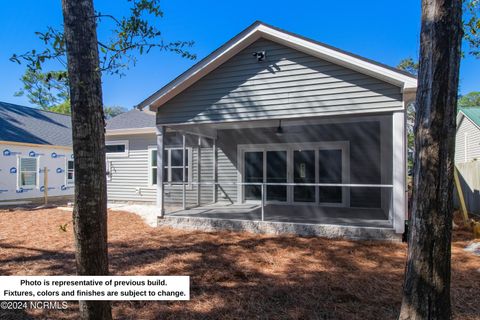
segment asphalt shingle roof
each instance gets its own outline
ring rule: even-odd
[[[156,123],[156,118],[155,113],[147,110],[143,111],[136,109],[134,109],[127,112],[121,114],[107,121],[106,130],[130,129],[151,127],[155,127]]]
[[[0,140],[27,143],[64,146],[72,146],[71,121],[71,116],[8,103],[4,102],[0,102]]]
[[[463,112],[466,116],[478,126],[480,126],[480,106],[478,107],[461,107],[460,106],[459,111]]]

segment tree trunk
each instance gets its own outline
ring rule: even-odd
[[[107,228],[106,183],[104,143],[104,121],[100,72],[97,42],[96,25],[94,17],[93,0],[62,0],[62,5],[64,21],[64,33],[66,42],[72,118],[73,145],[75,172],[75,205],[73,214],[76,254],[77,275],[108,275]],[[80,301],[80,314],[82,319],[111,319],[111,309],[109,301]]]
[[[451,254],[451,233],[452,225],[454,150],[456,123],[455,123],[462,31],[461,16],[462,0],[422,0],[421,46],[420,53],[419,82],[416,102],[415,153],[413,199],[412,217],[410,223],[409,246],[401,310],[399,319],[451,319],[450,288]]]

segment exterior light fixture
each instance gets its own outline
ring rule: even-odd
[[[264,51],[260,51],[256,52],[253,52],[252,55],[257,58],[257,62],[261,62],[265,60],[266,58],[266,52]]]
[[[281,125],[281,120],[279,120],[279,124],[276,131],[276,135],[278,136],[282,136],[284,133],[283,129]]]

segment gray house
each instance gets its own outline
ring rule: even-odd
[[[159,224],[192,225],[213,228],[228,227],[255,230],[297,232],[307,234],[336,235],[355,237],[396,237],[403,232],[406,213],[406,171],[405,106],[415,97],[416,80],[412,75],[393,68],[259,22],[256,22],[138,105],[138,109],[112,119],[107,126],[107,154],[109,169],[108,200],[155,202],[159,208]]]

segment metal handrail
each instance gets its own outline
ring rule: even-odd
[[[266,186],[302,186],[335,187],[359,187],[382,188],[393,188],[393,184],[354,184],[346,183],[348,184],[328,183],[279,183],[257,182],[212,182],[206,181],[196,182],[192,181],[193,182],[165,182],[162,184],[169,186],[176,186],[195,185],[243,185],[243,186],[247,185],[260,186],[261,188],[261,221],[264,221],[265,211],[264,213],[265,201],[265,190]],[[185,200],[185,196],[183,192],[183,203]],[[391,196],[393,198],[393,192]]]
[[[173,185],[177,186],[187,185],[244,185],[256,185],[260,186],[264,185],[269,186],[314,186],[337,187],[361,187],[384,188],[391,188],[394,186],[391,184],[349,184],[327,183],[272,183],[264,182],[266,183],[258,182],[211,182],[205,181],[199,182],[195,182],[164,182],[164,185],[169,185],[167,186]]]

